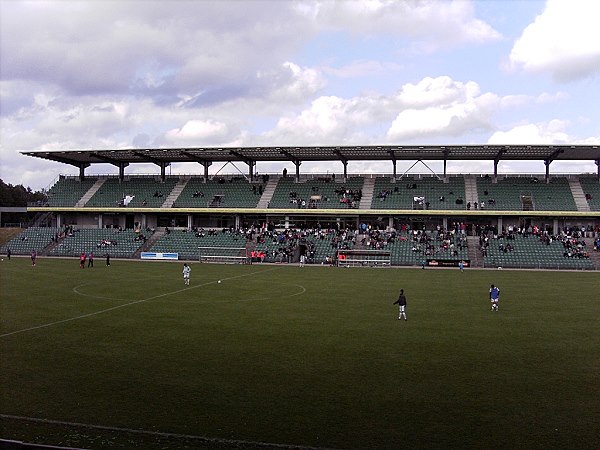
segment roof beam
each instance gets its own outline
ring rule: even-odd
[[[141,152],[133,152],[133,155],[138,156],[159,166],[162,168],[171,164],[169,161],[162,160],[146,154]]]
[[[249,165],[249,166],[253,166],[255,163],[255,161],[247,157],[241,153],[237,151],[233,150],[230,150],[229,153],[230,154],[237,157],[238,158],[242,161]]]
[[[90,155],[101,160],[102,161],[116,166],[120,168],[122,167],[126,167],[130,164],[129,163],[120,161],[116,159],[112,158],[109,157],[99,153],[93,152],[91,152]]]
[[[285,150],[280,150],[280,153],[285,156],[289,158],[295,165],[300,165],[302,161],[287,151]]]
[[[72,165],[81,169],[89,167],[92,163],[82,162],[78,161],[67,158],[65,158],[58,156],[53,155],[52,154],[51,159],[57,162],[59,162],[67,164]]]
[[[186,156],[192,160],[201,164],[210,166],[213,163],[210,160],[203,158],[200,157],[195,154],[188,151],[180,151],[181,154]]]
[[[547,157],[549,158],[545,159],[546,164],[548,164],[552,162],[557,156],[565,152],[564,148],[557,148]],[[550,146],[549,148],[550,150],[554,147]]]
[[[344,155],[342,153],[339,148],[338,146],[334,151],[334,154],[338,156],[338,158],[342,161],[344,165],[347,165],[348,161],[348,158]]]
[[[494,158],[495,165],[497,166],[497,164],[505,153],[507,152],[506,147],[499,149]]]

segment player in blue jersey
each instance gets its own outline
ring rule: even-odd
[[[499,302],[500,292],[499,288],[497,287],[493,284],[492,283],[489,292],[489,296],[491,304],[491,310],[494,311],[498,311],[498,306]]]

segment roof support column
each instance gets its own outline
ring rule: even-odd
[[[80,164],[79,167],[79,179],[80,181],[84,181],[85,177],[85,168],[86,168],[90,165],[88,164]]]
[[[394,159],[392,160],[393,166],[393,179],[394,183],[396,181],[397,173],[397,168],[396,159]]]
[[[254,173],[256,165],[256,161],[249,161],[251,160],[247,161],[247,162],[249,169],[249,176],[251,183],[254,179]]]
[[[212,162],[208,161],[203,162],[199,163],[202,164],[204,168],[204,183],[207,183],[209,178],[209,168],[212,164]]]
[[[296,173],[295,177],[297,183],[298,182],[300,181],[300,166],[302,162],[298,160],[294,160],[293,162],[296,168]]]
[[[118,163],[119,173],[119,178],[120,182],[123,182],[124,180],[124,173],[125,167],[129,164],[125,163],[120,163],[119,165]]]
[[[494,181],[497,181],[497,177],[498,173],[497,172],[499,160],[497,159],[495,159],[494,162]]]
[[[444,159],[443,164],[443,173],[444,179],[446,178],[447,166],[447,161],[448,160]]]
[[[170,163],[164,163],[164,162],[159,164],[161,171],[161,181],[164,182],[165,182],[166,174],[166,166],[170,165],[168,164]]]
[[[552,160],[546,160],[544,161],[545,167],[545,181],[548,185],[549,181],[549,169],[551,161]]]
[[[597,166],[597,177],[599,184],[600,182],[600,160],[596,160],[595,163]]]
[[[333,152],[337,155],[344,166],[343,175],[343,182],[346,182],[347,178],[347,170],[348,158],[344,155],[342,153],[339,147],[337,147]]]

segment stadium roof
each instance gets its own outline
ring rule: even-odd
[[[292,146],[270,147],[209,147],[130,149],[50,151],[38,151],[22,152],[22,154],[81,167],[99,163],[108,163],[120,166],[136,163],[152,163],[164,166],[174,162],[197,162],[203,164],[215,162],[241,161],[250,164],[260,161],[290,161],[295,163],[305,161],[339,161],[346,162],[356,160],[388,160],[394,162],[400,160],[508,160],[541,160],[549,163],[556,160],[593,160],[600,163],[600,145],[369,145],[367,146]]]

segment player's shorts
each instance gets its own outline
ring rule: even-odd
[[[399,312],[401,313],[405,312],[406,306],[407,305],[399,305]]]
[[[491,303],[496,304],[498,303],[499,299],[490,299]]]

